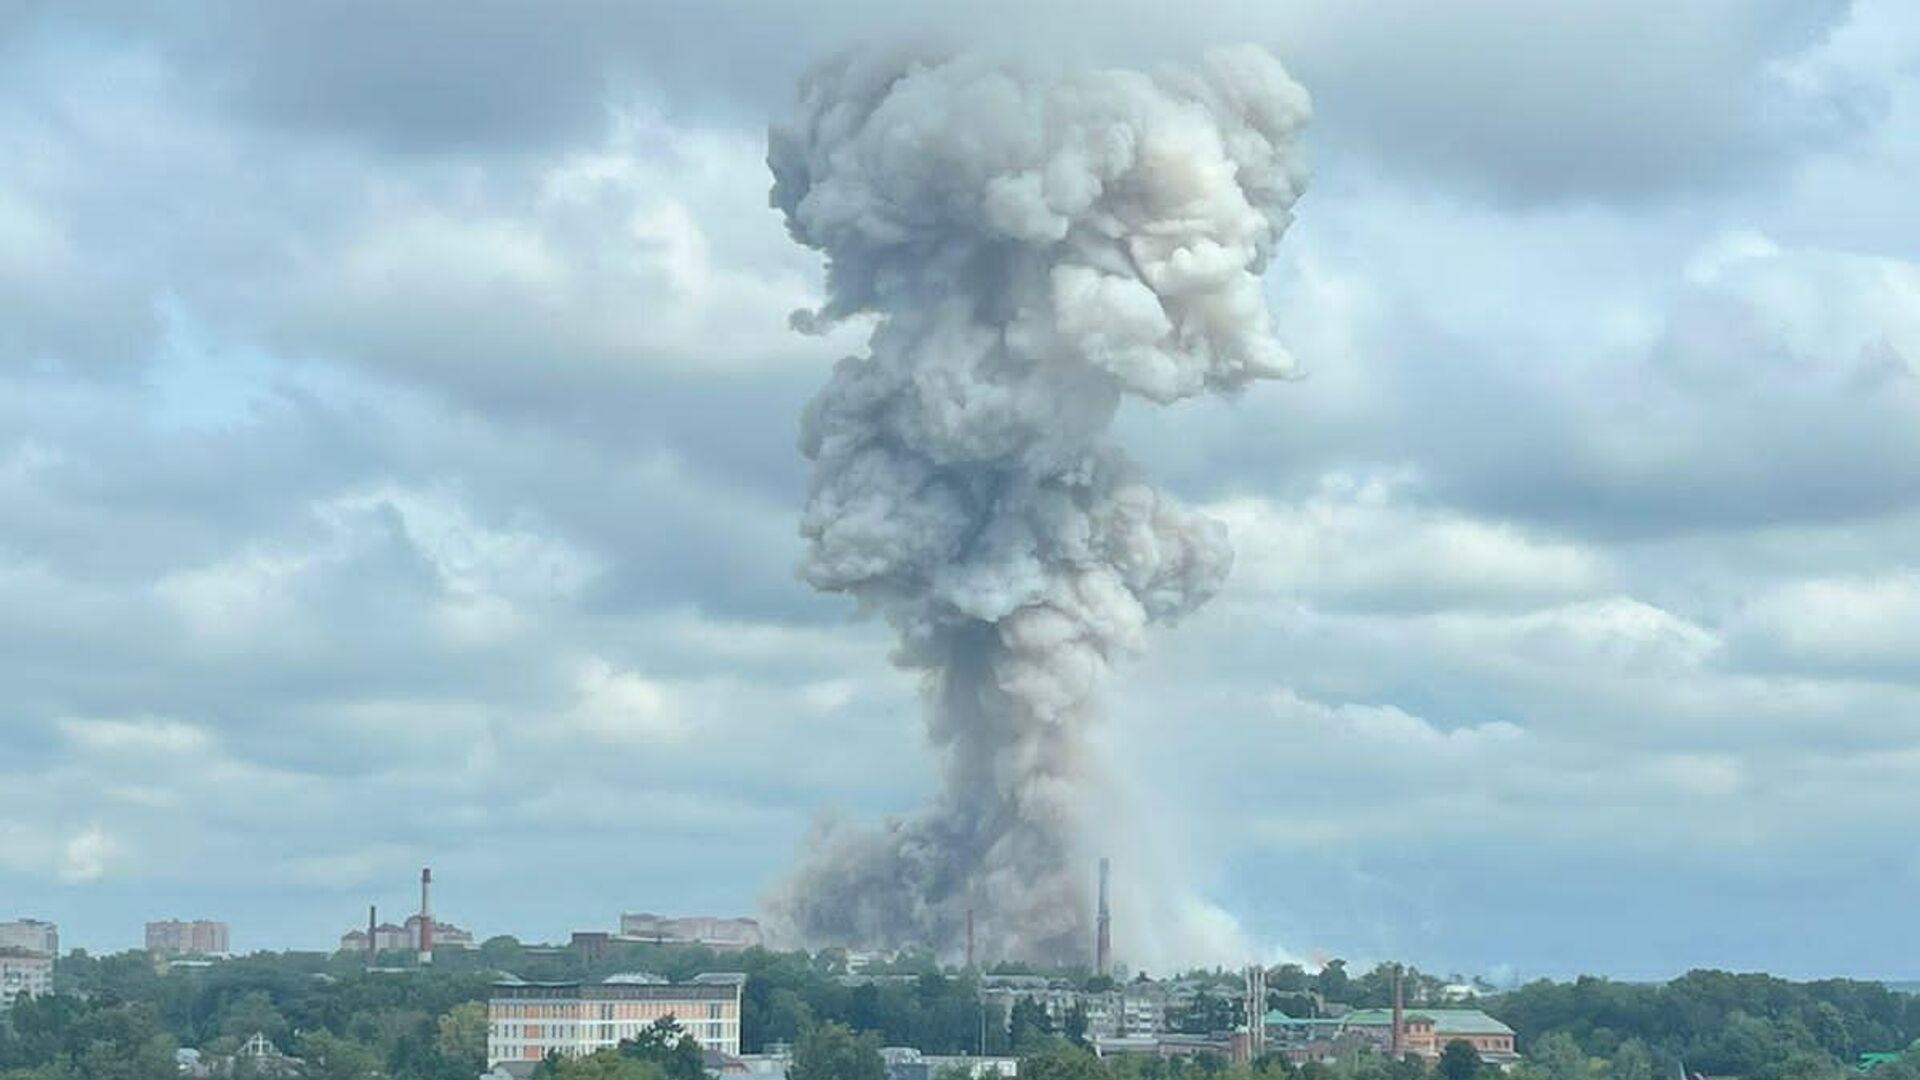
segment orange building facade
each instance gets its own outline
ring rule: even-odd
[[[655,1022],[670,1017],[705,1049],[737,1057],[740,1046],[740,1007],[744,975],[725,973],[696,976],[690,983],[673,983],[642,977],[615,977],[603,983],[541,983],[507,982],[495,984],[488,1006],[488,1063],[537,1060],[552,1052],[567,1057],[585,1056],[636,1037]]]

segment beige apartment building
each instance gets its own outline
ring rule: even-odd
[[[147,951],[157,955],[208,956],[228,954],[230,932],[227,923],[207,920],[182,921],[178,919],[147,923],[145,927],[145,946]]]
[[[736,1057],[740,1051],[740,1004],[745,975],[734,973],[702,974],[683,984],[643,975],[615,976],[601,983],[553,983],[503,982],[494,984],[488,1007],[488,1066],[514,1061],[537,1061],[553,1051],[567,1057],[582,1057],[633,1038],[660,1019],[671,1017],[705,1049]]]
[[[59,955],[58,928],[54,923],[28,918],[0,922],[0,948],[15,948],[52,957]]]

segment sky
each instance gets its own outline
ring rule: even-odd
[[[822,813],[860,822],[911,813],[936,786],[912,680],[888,666],[889,634],[794,579],[807,468],[794,445],[799,409],[860,334],[794,335],[787,314],[820,301],[822,268],[768,209],[765,134],[810,62],[910,37],[1099,65],[1178,62],[1217,42],[1266,45],[1313,94],[1312,183],[1265,279],[1280,338],[1306,374],[1223,401],[1124,411],[1117,436],[1166,487],[1230,523],[1239,561],[1224,592],[1121,670],[1098,741],[1117,864],[1183,876],[1261,956],[1408,960],[1434,972],[1660,978],[1697,966],[1901,978],[1920,966],[1920,269],[1920,14],[1897,0],[1215,2],[1181,5],[998,0],[937,10],[870,0],[419,4],[27,1],[0,7],[0,913],[56,919],[69,946],[133,948],[147,918],[225,918],[236,948],[328,947],[374,903],[399,917],[430,862],[439,915],[477,933],[550,940],[615,925],[619,912],[752,913]],[[1143,938],[1120,893],[1114,924],[1120,955]]]

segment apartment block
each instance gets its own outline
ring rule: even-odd
[[[200,956],[225,955],[229,953],[229,926],[223,922],[203,920],[186,921],[169,920],[147,923],[145,927],[145,947],[148,952],[166,956]]]
[[[52,993],[53,956],[12,946],[0,946],[0,1010],[10,1009],[20,997],[46,995]]]
[[[54,923],[28,918],[24,918],[0,923],[0,948],[15,948],[52,957],[59,956],[58,928]]]

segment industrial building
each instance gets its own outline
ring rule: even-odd
[[[1405,1012],[1401,1020],[1400,1051],[1435,1061],[1450,1042],[1463,1041],[1474,1048],[1486,1062],[1501,1064],[1517,1061],[1514,1030],[1479,1009],[1427,1009]],[[1394,1011],[1389,1009],[1364,1009],[1346,1014],[1342,1019],[1349,1029],[1367,1036],[1384,1050],[1391,1050],[1393,1041]]]
[[[758,921],[751,918],[733,918],[708,916],[670,917],[647,913],[622,913],[618,940],[647,943],[700,945],[716,949],[731,950],[760,946],[765,943]]]
[[[417,952],[420,946],[421,916],[415,915],[409,917],[404,925],[381,923],[374,927],[372,938],[374,953],[391,950]],[[436,949],[470,949],[476,947],[472,934],[463,928],[435,919],[431,938]],[[355,928],[340,936],[338,948],[342,951],[359,954],[368,951],[369,934],[367,930]]]
[[[0,946],[0,1010],[11,1008],[15,1001],[22,997],[46,995],[52,993],[54,960],[51,955],[14,946]]]
[[[54,923],[28,918],[24,918],[0,923],[0,948],[14,948],[51,957],[59,956],[58,927]]]
[[[221,956],[230,954],[230,927],[224,922],[205,920],[184,921],[167,920],[147,923],[145,927],[145,946],[147,951],[158,956]]]
[[[1352,1049],[1388,1054],[1395,1054],[1395,1014],[1393,1009],[1361,1009],[1334,1018],[1310,1019],[1291,1017],[1277,1010],[1267,1013],[1264,1024],[1269,1049],[1283,1053],[1296,1062],[1333,1059]],[[1518,1061],[1513,1029],[1482,1011],[1467,1009],[1421,1009],[1404,1012],[1399,1021],[1398,1052],[1436,1061],[1449,1043],[1462,1040],[1475,1049],[1489,1064],[1506,1065]]]
[[[487,1057],[489,1068],[504,1062],[536,1062],[552,1052],[569,1057],[583,1057],[636,1037],[656,1021],[670,1016],[706,1050],[733,1057],[739,1056],[741,997],[746,977],[737,973],[700,974],[687,983],[673,983],[651,975],[614,976],[600,983],[503,981],[495,984],[489,997]]]
[[[472,933],[450,923],[437,920],[432,914],[432,872],[429,866],[420,873],[420,904],[418,913],[408,917],[403,925],[377,922],[377,907],[369,906],[367,928],[349,930],[339,938],[340,951],[364,954],[371,967],[381,952],[393,950],[413,952],[421,965],[431,964],[434,948],[472,949],[474,945]]]

